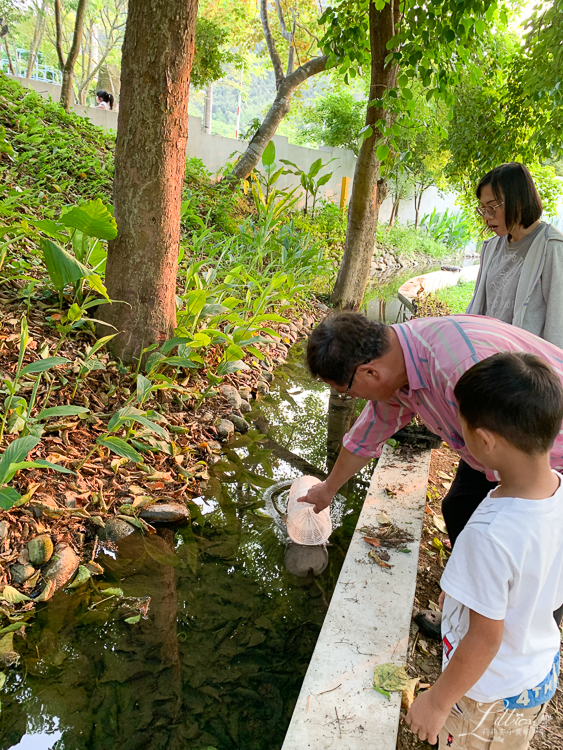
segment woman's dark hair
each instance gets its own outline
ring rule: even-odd
[[[312,375],[339,385],[348,384],[355,368],[360,364],[379,358],[388,352],[390,345],[388,328],[385,324],[370,320],[358,313],[341,313],[328,316],[312,333],[307,343],[307,364]]]
[[[543,210],[541,200],[529,170],[524,165],[515,162],[500,165],[486,174],[480,181],[476,190],[476,196],[480,200],[482,188],[489,184],[495,198],[499,203],[504,202],[505,224],[509,231],[515,226],[521,225],[526,229],[541,217]]]
[[[112,94],[104,90],[100,90],[96,92],[96,96],[105,102],[109,104],[111,110],[113,110],[114,98]]]
[[[549,452],[562,427],[563,413],[563,388],[559,377],[551,367],[538,356],[528,353],[502,352],[480,361],[464,373],[456,385],[454,391],[460,413],[471,429],[484,428],[501,436],[518,449],[531,455]]]

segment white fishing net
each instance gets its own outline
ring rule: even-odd
[[[329,507],[316,514],[311,504],[298,502],[299,498],[304,497],[312,486],[320,483],[320,479],[310,476],[303,476],[294,481],[290,489],[287,507],[287,530],[291,539],[298,544],[305,545],[321,545],[326,543],[332,532],[332,524]]]

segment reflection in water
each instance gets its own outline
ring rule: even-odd
[[[201,750],[205,748],[263,750],[280,748],[363,501],[369,472],[349,487],[340,502],[339,521],[326,548],[303,551],[286,545],[264,501],[264,490],[279,480],[292,480],[300,471],[263,445],[264,435],[253,429],[230,445],[217,465],[203,497],[191,504],[192,525],[146,537],[135,533],[97,556],[106,572],[102,580],[91,580],[73,592],[58,592],[49,604],[40,605],[24,639],[17,635],[15,643],[21,655],[20,665],[8,671],[0,716],[0,749],[67,750]],[[266,437],[325,472],[327,468],[326,445],[338,442],[332,428],[329,442],[326,413],[330,395],[324,385],[306,380],[300,360],[300,347],[293,348],[287,365],[279,370],[271,392],[258,409],[271,426]],[[118,593],[103,593],[109,587]]]
[[[327,566],[329,561],[329,557],[327,549],[325,545],[315,546],[305,546],[291,542],[286,546],[285,559],[285,564],[287,569],[296,576],[303,577],[307,576],[311,572],[317,576],[321,574]]]

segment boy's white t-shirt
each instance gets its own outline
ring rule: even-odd
[[[504,621],[503,639],[499,651],[480,680],[468,691],[467,696],[474,700],[487,703],[517,695],[524,690],[535,686],[547,676],[560,646],[560,632],[552,614],[563,602],[563,478],[558,474],[561,484],[553,497],[541,500],[531,500],[519,498],[491,498],[490,493],[478,507],[457,539],[441,580],[441,586],[446,595],[443,608],[442,633],[444,648],[443,669],[445,669],[455,649],[468,630],[470,609],[487,618]]]

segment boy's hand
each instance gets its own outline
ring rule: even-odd
[[[440,594],[438,602],[439,609],[442,613],[445,599],[445,593],[443,590]]]
[[[413,733],[417,734],[420,740],[425,740],[432,744],[438,743],[438,736],[450,713],[451,707],[439,707],[434,704],[432,693],[432,688],[419,695],[412,705],[406,717],[406,722]]]

